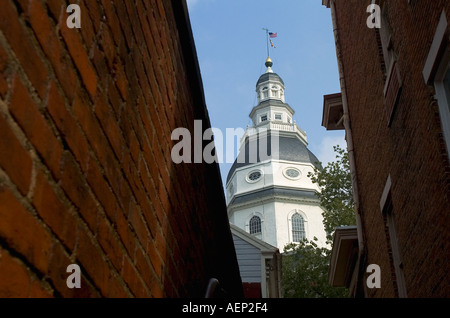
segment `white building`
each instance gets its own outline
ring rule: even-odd
[[[267,68],[266,72],[260,76],[256,85],[258,104],[254,107],[249,115],[254,125],[248,128],[241,140],[240,152],[229,172],[226,183],[228,214],[230,222],[265,242],[276,247],[282,252],[286,244],[298,242],[304,238],[311,239],[318,237],[318,246],[325,246],[326,236],[323,224],[322,209],[314,193],[319,188],[307,176],[309,172],[313,172],[314,166],[319,166],[319,160],[308,150],[306,133],[299,128],[293,120],[294,111],[285,101],[285,87],[282,78],[272,71],[272,62],[269,57],[265,64]]]

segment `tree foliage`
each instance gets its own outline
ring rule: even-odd
[[[290,244],[285,247],[283,257],[283,285],[285,297],[306,298],[327,298],[348,297],[348,289],[332,287],[328,281],[328,273],[331,254],[331,249],[316,246],[317,238],[311,240],[305,240],[297,244]],[[324,210],[323,215],[323,221],[327,236],[327,243],[331,245],[333,233],[336,227],[356,224],[355,220],[348,153],[338,146],[334,146],[337,160],[329,163],[322,169],[316,169],[308,177],[319,186],[321,192],[315,192]]]
[[[335,228],[341,226],[356,224],[352,191],[350,169],[348,154],[346,151],[338,146],[333,146],[336,153],[336,161],[330,162],[327,166],[322,169],[315,168],[314,173],[308,174],[314,184],[316,182],[320,189],[316,194],[320,201],[321,206],[325,209],[323,215],[324,221],[323,221],[327,235],[327,239],[331,240]]]
[[[297,244],[290,244],[285,247],[283,257],[283,280],[284,296],[288,298],[342,298],[348,296],[348,291],[344,288],[340,288],[332,287],[328,281],[328,272],[331,250],[317,246],[316,238],[313,240],[305,240]]]

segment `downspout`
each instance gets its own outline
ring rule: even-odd
[[[358,258],[356,263],[357,273],[355,284],[351,286],[350,293],[355,296],[362,268],[361,268],[364,264],[365,247],[363,230],[360,211],[360,206],[358,186],[356,168],[354,150],[350,118],[349,115],[346,91],[346,84],[344,74],[338,26],[337,25],[337,20],[335,4],[335,0],[329,0],[328,4],[331,8],[331,12],[337,59],[338,66],[343,108],[343,121],[346,134],[347,148],[349,160],[351,179],[355,208],[358,242]]]

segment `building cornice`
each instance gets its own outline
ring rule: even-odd
[[[288,103],[285,103],[275,98],[276,99],[268,98],[270,99],[260,102],[256,107],[255,105],[249,115],[250,118],[252,118],[256,112],[256,111],[269,107],[278,107],[285,108],[294,116],[295,112]]]
[[[247,192],[246,193],[234,196],[228,205],[228,217],[236,210],[253,207],[263,204],[274,202],[297,203],[301,203],[315,205],[319,205],[320,203],[319,199],[315,195],[315,191],[308,189],[302,189],[290,187],[270,187]]]

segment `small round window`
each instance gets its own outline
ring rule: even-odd
[[[285,170],[284,169],[284,174],[287,178],[297,180],[295,179],[299,179],[301,175],[301,172],[297,169],[293,168],[289,168]]]
[[[258,181],[261,177],[262,175],[261,171],[257,170],[255,171],[253,171],[248,174],[247,178],[249,182],[254,182]]]

